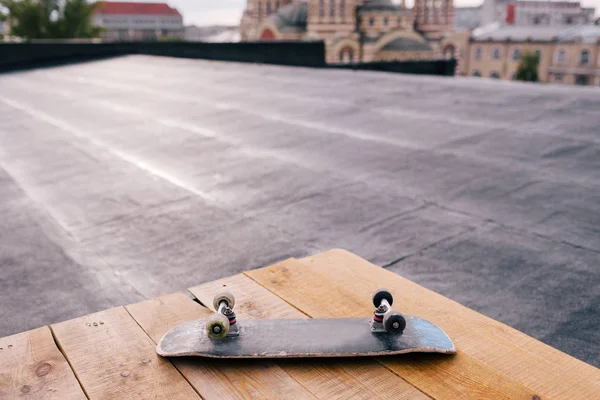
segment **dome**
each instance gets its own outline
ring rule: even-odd
[[[425,42],[420,41],[412,38],[400,37],[389,42],[384,45],[379,51],[432,51],[431,47]]]
[[[287,32],[302,32],[306,30],[308,15],[308,6],[306,1],[298,1],[279,8],[277,12],[270,16],[269,18],[280,32],[286,33]]]
[[[402,10],[403,8],[402,6],[396,5],[390,0],[368,0],[363,4],[358,6],[359,10],[372,11],[393,11]]]

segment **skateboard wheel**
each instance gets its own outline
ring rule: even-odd
[[[213,303],[214,309],[218,311],[220,302],[225,301],[227,302],[227,306],[232,309],[233,308],[235,303],[235,299],[232,293],[228,291],[224,291],[217,293],[217,294],[214,298]]]
[[[384,315],[383,324],[386,331],[392,333],[401,334],[404,330],[406,326],[406,321],[404,317],[399,313],[395,312],[392,312]]]
[[[386,299],[390,305],[390,307],[393,303],[393,297],[390,292],[384,289],[379,289],[381,290],[376,291],[373,296],[373,303],[376,308],[380,306],[382,299]]]
[[[206,330],[209,337],[213,339],[221,339],[227,336],[230,326],[228,318],[221,314],[217,313],[212,316],[207,320],[206,325]]]

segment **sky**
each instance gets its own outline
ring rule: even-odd
[[[241,15],[247,0],[141,0],[139,1],[162,2],[166,2],[173,7],[177,8],[184,15],[184,21],[186,25],[192,24],[201,26],[208,25],[236,25],[240,22]],[[481,4],[483,0],[455,0],[455,6],[471,6]],[[583,7],[595,7],[597,11],[596,14],[600,11],[600,0],[582,0]],[[412,6],[413,0],[407,0],[407,5]]]

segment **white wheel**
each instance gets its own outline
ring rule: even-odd
[[[209,337],[213,339],[221,339],[227,336],[230,326],[228,318],[222,314],[216,313],[209,318],[206,323],[206,330]]]
[[[406,326],[406,321],[404,317],[400,313],[391,311],[385,314],[383,320],[383,324],[387,332],[398,334],[402,334]]]
[[[220,302],[224,301],[226,302],[228,307],[232,309],[234,309],[233,308],[235,304],[235,298],[231,292],[227,291],[223,291],[216,294],[214,298],[213,303],[214,308],[217,312],[218,311]]]

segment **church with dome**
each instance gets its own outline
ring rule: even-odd
[[[454,9],[453,0],[415,0],[414,8],[406,8],[404,0],[399,5],[390,0],[248,0],[240,26],[241,38],[245,41],[276,40],[323,40],[326,45],[326,58],[328,63],[348,63],[382,61],[427,60],[453,56],[444,53],[443,42],[444,38],[452,34],[454,25]]]

